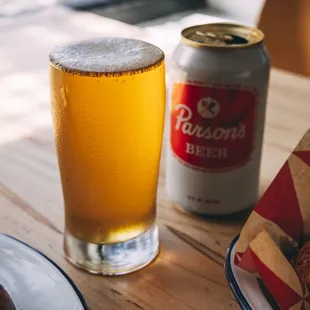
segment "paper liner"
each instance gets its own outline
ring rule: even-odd
[[[308,290],[303,286],[288,259],[305,241],[310,240],[310,129],[304,136],[283,166],[252,212],[242,230],[237,244],[235,260],[235,264],[248,271],[259,275],[280,307],[285,310],[292,309],[310,309],[310,299]]]

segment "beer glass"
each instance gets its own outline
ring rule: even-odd
[[[123,274],[142,268],[155,258],[158,252],[158,234],[155,222],[156,212],[156,196],[164,121],[165,103],[165,81],[164,54],[158,47],[142,41],[122,38],[102,38],[78,42],[54,48],[50,54],[50,74],[52,109],[55,141],[62,184],[65,210],[65,226],[64,247],[66,258],[75,265],[90,272],[108,275]]]

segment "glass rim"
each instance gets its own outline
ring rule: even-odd
[[[113,77],[128,76],[133,75],[140,74],[151,71],[155,69],[164,63],[165,58],[164,54],[163,57],[153,64],[151,65],[140,68],[129,70],[120,71],[112,72],[107,72],[101,71],[101,72],[81,70],[65,66],[55,61],[50,54],[50,66],[51,66],[58,70],[67,74],[75,76],[96,77]]]
[[[137,39],[121,37],[97,37],[71,42],[56,46],[50,51],[49,56],[50,63],[57,69],[71,75],[97,77],[105,76],[108,77],[138,74],[152,70],[161,65],[165,58],[165,55],[162,49],[152,43]]]

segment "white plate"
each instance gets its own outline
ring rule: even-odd
[[[253,275],[243,270],[234,264],[234,259],[236,248],[236,243],[239,237],[238,235],[231,243],[228,249],[226,258],[225,262],[225,266],[226,276],[231,289],[234,295],[241,308],[245,310],[273,310],[273,309],[267,300],[260,287],[256,277]]]
[[[8,293],[13,301],[17,310],[86,310],[88,309],[85,301],[80,292],[69,277],[53,262],[41,253],[22,242],[7,235],[0,234],[0,283]]]

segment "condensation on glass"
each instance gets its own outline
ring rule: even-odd
[[[164,54],[158,47],[142,41],[120,38],[102,38],[100,39],[88,40],[54,48],[50,54],[50,73],[52,108],[55,140],[61,177],[65,211],[65,234],[64,247],[67,258],[75,265],[91,272],[105,274],[121,274],[140,269],[154,259],[158,252],[158,235],[155,222],[156,212],[156,197],[165,110],[165,81]]]

